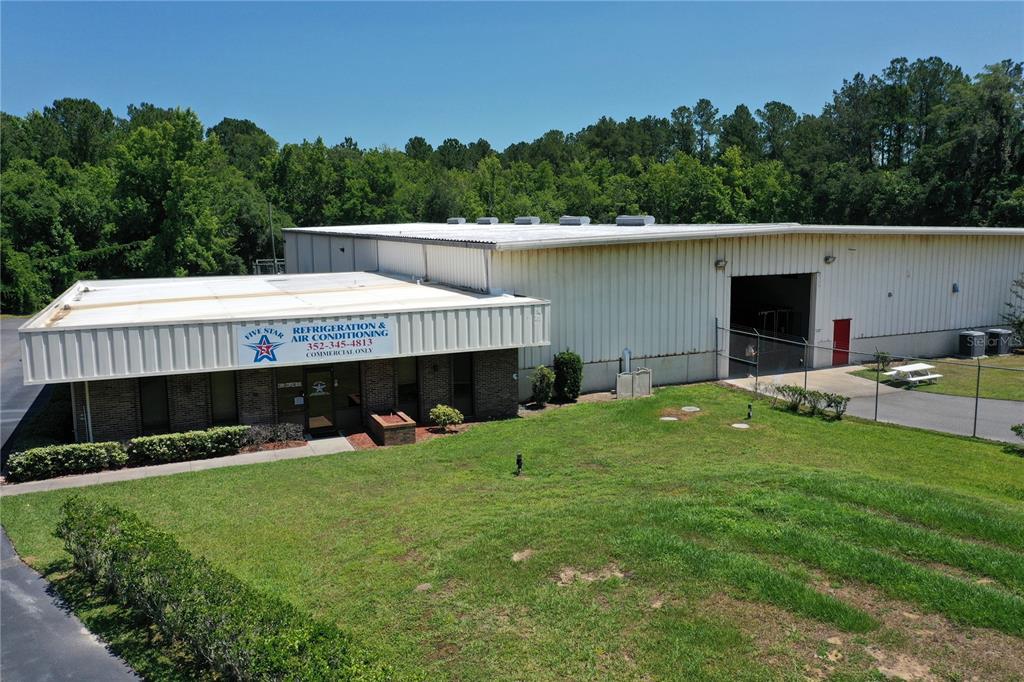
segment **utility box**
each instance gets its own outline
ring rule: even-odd
[[[616,385],[616,399],[639,397],[647,397],[652,395],[652,374],[650,369],[646,368],[641,368],[631,372],[625,372],[617,374]]]
[[[985,356],[986,348],[987,338],[984,332],[969,330],[960,331],[959,338],[959,345],[958,354],[963,357],[973,358]]]
[[[1011,347],[1011,340],[1013,332],[1009,329],[995,328],[986,330],[987,341],[986,346],[986,355],[1005,355],[1010,353]]]

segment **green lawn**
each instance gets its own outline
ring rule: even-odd
[[[980,397],[987,398],[1024,401],[1024,355],[1012,355],[983,359],[980,387]],[[923,361],[936,366],[935,372],[943,377],[932,384],[923,384],[913,388],[913,390],[952,395],[974,397],[977,385],[977,362],[954,358],[947,358],[936,361],[927,359]],[[873,365],[872,368],[855,371],[854,375],[873,380],[877,377]],[[889,383],[886,377],[882,377],[884,383]]]
[[[1006,446],[852,420],[831,422],[756,406],[751,430],[730,428],[745,416],[748,394],[703,384],[659,390],[652,399],[575,406],[523,419],[480,425],[465,433],[411,446],[177,475],[84,489],[77,494],[113,501],[176,535],[185,546],[260,586],[348,629],[407,674],[432,679],[796,679],[819,674],[837,679],[882,679],[875,666],[908,659],[926,666],[939,678],[1019,679],[1024,670],[1024,460]],[[67,571],[63,550],[51,533],[60,503],[70,491],[3,498],[3,522],[21,554],[54,578],[87,620],[152,679],[203,678],[201,670],[174,668],[175,650],[149,646],[132,620],[103,603]],[[677,422],[659,422],[660,410],[688,404],[704,408],[697,416]],[[525,457],[525,476],[512,476],[516,451]],[[511,555],[527,548],[534,554],[516,563]]]

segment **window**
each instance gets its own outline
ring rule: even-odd
[[[140,400],[142,420],[142,429],[144,434],[166,433],[169,429],[169,415],[166,377],[161,376],[140,378]]]
[[[473,376],[472,355],[468,353],[452,355],[452,386],[453,406],[467,416],[473,414]]]
[[[401,357],[396,360],[396,368],[397,402],[399,410],[406,413],[413,420],[419,420],[417,361],[416,357]]]
[[[236,424],[238,417],[236,387],[236,378],[234,372],[218,372],[210,374],[210,382],[213,424],[217,425]]]

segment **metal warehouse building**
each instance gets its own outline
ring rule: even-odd
[[[846,351],[938,356],[955,352],[958,330],[998,324],[1013,279],[1024,270],[1024,229],[774,225],[654,225],[644,218],[606,226],[568,217],[563,224],[419,224],[297,228],[285,231],[286,275],[79,282],[19,329],[26,383],[70,382],[78,440],[124,439],[138,434],[199,428],[220,423],[296,422],[312,433],[360,430],[370,413],[400,410],[422,422],[431,406],[446,402],[477,418],[510,417],[529,394],[530,370],[567,348],[584,358],[584,390],[609,389],[627,361],[651,368],[656,383],[682,383],[727,376],[729,329],[757,329],[783,337],[804,338],[820,348],[805,361],[817,368],[844,361]]]
[[[397,273],[475,291],[538,297],[551,302],[551,344],[519,350],[520,399],[529,396],[529,371],[565,348],[578,352],[584,360],[584,389],[611,389],[628,348],[635,362],[652,369],[656,383],[694,382],[728,375],[727,353],[715,354],[730,341],[719,329],[756,328],[776,335],[805,338],[815,346],[871,353],[878,349],[901,355],[938,356],[956,352],[958,330],[995,325],[1000,321],[1013,279],[1024,270],[1024,229],[845,226],[782,224],[740,225],[656,225],[626,218],[621,225],[591,225],[585,220],[563,220],[580,224],[419,224],[300,228],[286,230],[286,271],[299,273],[362,270]],[[821,348],[807,362],[822,368],[845,359]]]

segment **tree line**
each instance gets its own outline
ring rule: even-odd
[[[663,223],[801,222],[837,224],[1010,226],[1024,223],[1024,64],[1006,60],[969,77],[959,68],[935,57],[913,61],[895,58],[880,74],[845,79],[818,114],[799,114],[786,103],[771,101],[752,112],[745,104],[723,114],[707,99],[655,116],[618,121],[605,117],[575,133],[553,130],[532,141],[517,142],[499,152],[483,139],[467,143],[451,137],[435,148],[422,137],[412,137],[403,149],[361,148],[351,137],[331,146],[321,139],[281,145],[252,121],[227,118],[207,129],[191,110],[132,104],[123,118],[87,99],[62,99],[22,117],[0,112],[0,247],[2,251],[0,303],[6,312],[34,311],[77,279],[249,273],[255,259],[271,257],[270,228],[304,225],[442,221],[451,216],[498,216],[503,222],[524,214],[555,222],[561,214],[581,214],[606,223],[623,213],[649,213]]]

